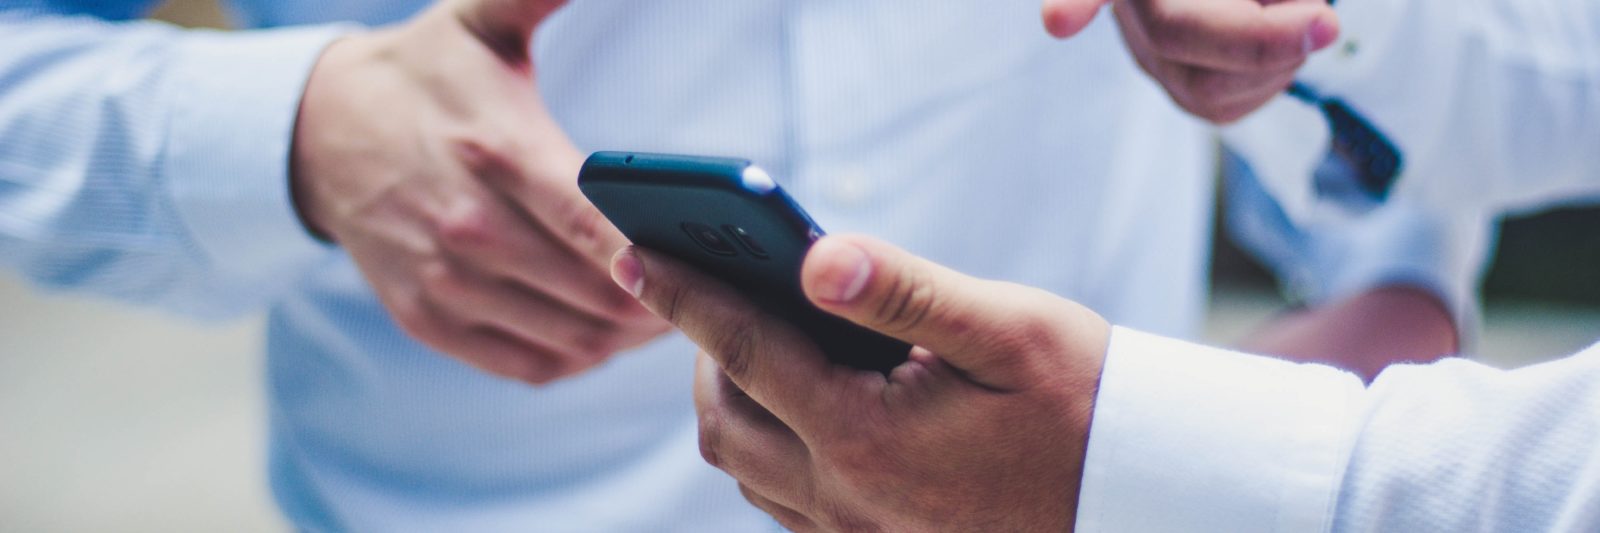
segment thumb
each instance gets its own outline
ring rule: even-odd
[[[527,56],[532,33],[547,17],[565,4],[566,0],[461,0],[456,3],[455,12],[459,20],[470,30],[494,50],[506,58],[523,58]]]
[[[1099,10],[1111,0],[1044,0],[1042,10],[1043,23],[1046,29],[1052,36],[1062,39],[1071,37],[1077,34],[1093,21]]]
[[[1014,284],[977,279],[956,272],[879,241],[859,236],[831,236],[818,241],[807,254],[801,276],[805,294],[820,308],[869,328],[927,349],[980,384],[1003,390],[1020,390],[1047,373],[1040,371],[1080,351],[1092,355],[1102,353],[1109,328],[1098,316],[1080,306],[1046,292]]]

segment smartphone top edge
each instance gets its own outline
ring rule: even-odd
[[[620,151],[600,151],[594,153],[586,160],[579,176],[579,186],[600,182],[619,183],[687,185],[723,188],[735,188],[759,195],[765,195],[779,189],[774,179],[758,166],[746,159],[702,156]]]

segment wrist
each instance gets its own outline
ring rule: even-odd
[[[340,121],[341,100],[349,96],[340,93],[351,81],[350,75],[361,71],[363,60],[371,57],[369,41],[372,34],[355,34],[345,36],[330,43],[318,58],[307,80],[293,126],[287,178],[296,215],[306,231],[323,242],[333,242],[332,220],[339,209],[333,199],[341,193],[340,187],[326,179],[329,172],[351,171],[339,168],[338,160],[330,153],[341,148],[360,147],[363,143],[358,139],[338,139],[327,126]]]
[[[1111,341],[1112,325],[1090,309],[1069,301],[1070,308],[1065,312],[1069,326],[1066,332],[1070,348],[1065,351],[1068,367],[1063,375],[1072,376],[1059,391],[1065,415],[1060,427],[1064,429],[1060,440],[1068,449],[1070,460],[1065,463],[1069,469],[1064,476],[1070,480],[1063,495],[1067,504],[1067,531],[1073,531],[1078,513],[1091,432],[1096,414],[1096,401]]]

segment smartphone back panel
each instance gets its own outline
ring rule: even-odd
[[[906,359],[910,346],[818,309],[805,298],[800,283],[800,270],[806,251],[824,232],[766,173],[745,160],[721,158],[599,151],[586,161],[579,178],[580,189],[619,230],[638,246],[664,252],[732,285],[760,308],[792,323],[811,338],[832,362],[862,369],[886,372]]]

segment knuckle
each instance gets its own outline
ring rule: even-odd
[[[731,376],[745,376],[749,375],[754,364],[755,356],[754,352],[757,344],[755,331],[746,324],[736,323],[720,329],[711,343],[711,347],[721,360],[724,371]]]
[[[817,442],[813,444],[835,477],[853,486],[871,486],[879,481],[891,461],[885,458],[896,457],[896,441],[891,437],[881,436],[877,430],[864,429],[859,431],[846,431],[830,432],[816,437]]]
[[[1252,109],[1241,107],[1225,109],[1214,112],[1207,119],[1218,125],[1228,125],[1239,121],[1249,114]]]
[[[754,506],[766,510],[767,504],[767,500],[761,497],[752,489],[747,484],[738,482],[738,488],[741,495],[745,500]],[[771,513],[770,509],[768,512]]]
[[[819,512],[823,517],[821,521],[827,525],[828,530],[843,533],[874,533],[884,531],[882,527],[876,525],[852,511],[837,503],[824,503]]]
[[[1283,61],[1283,54],[1279,45],[1269,39],[1257,38],[1248,43],[1241,55],[1245,58],[1249,66],[1258,69],[1264,69],[1269,68]]]
[[[615,286],[607,287],[609,294],[601,303],[608,318],[621,322],[630,323],[635,323],[647,321],[654,321],[656,316],[640,304],[639,300]]]
[[[1027,289],[1009,298],[1019,303],[1019,312],[1004,317],[1004,327],[988,331],[984,337],[976,340],[986,346],[991,346],[995,353],[1011,355],[994,359],[995,368],[1007,367],[1023,375],[1048,375],[1052,373],[1041,369],[1051,367],[1057,359],[1051,357],[1041,358],[1028,356],[1032,354],[1057,354],[1074,345],[1073,332],[1063,317],[1072,316],[1075,311],[1070,307],[1064,306],[1059,298],[1047,292],[1034,289]]]
[[[700,413],[698,424],[699,438],[699,451],[702,458],[706,463],[719,469],[723,468],[720,452],[723,440],[723,433],[725,424],[720,414],[714,409],[707,409]]]
[[[547,384],[574,371],[557,354],[528,346],[522,346],[511,354],[501,354],[497,359],[497,373],[509,378],[537,385]]]
[[[612,322],[604,322],[590,327],[576,334],[573,340],[574,347],[580,358],[586,361],[597,361],[608,357],[618,350],[620,342],[621,326]]]
[[[1221,109],[1213,102],[1201,99],[1193,98],[1185,93],[1172,93],[1174,102],[1187,112],[1210,122],[1216,123],[1221,115]]]
[[[885,298],[880,303],[874,314],[875,321],[886,329],[888,333],[899,333],[917,328],[933,313],[938,304],[938,294],[932,285],[913,275],[907,274],[895,278]]]
[[[604,215],[591,205],[579,200],[574,200],[566,204],[565,212],[561,218],[564,222],[564,231],[570,242],[581,251],[591,251],[597,253],[608,253],[615,250],[606,249],[608,245],[605,238],[607,231],[610,227],[609,222]]]
[[[483,134],[456,137],[450,141],[459,162],[471,174],[480,178],[497,179],[515,166],[515,162],[508,154],[518,153],[514,142],[508,137]]]
[[[1210,71],[1197,70],[1188,76],[1185,82],[1185,88],[1190,98],[1207,102],[1218,101],[1230,95],[1233,80],[1225,73]]]
[[[421,297],[434,302],[447,301],[458,296],[463,292],[464,286],[455,270],[448,263],[441,261],[435,261],[422,266],[418,273],[418,281],[421,292]]]
[[[1262,105],[1266,103],[1266,99],[1261,99],[1216,106],[1210,110],[1207,119],[1218,125],[1224,125],[1236,122],[1242,119]]]
[[[1241,55],[1246,58],[1250,65],[1259,70],[1273,70],[1282,69],[1303,62],[1305,58],[1304,44],[1299,37],[1271,34],[1259,34],[1249,41]]]
[[[559,371],[551,365],[543,364],[532,358],[518,358],[516,363],[511,365],[503,371],[504,376],[520,381],[536,385],[543,385],[554,381],[561,376]]]
[[[1058,325],[1052,317],[1039,316],[1031,314],[1018,317],[1013,321],[1012,327],[1002,331],[999,338],[992,340],[996,345],[1013,352],[1034,349],[1040,346],[1054,346],[1059,345],[1058,339],[1061,334]]]
[[[413,299],[407,299],[394,305],[391,312],[399,328],[412,337],[431,346],[436,346],[441,339],[440,331],[441,327],[425,309],[421,302]]]
[[[673,324],[680,324],[683,316],[686,294],[684,287],[674,284],[669,285],[663,299],[662,312],[664,318]]]
[[[1193,17],[1172,9],[1157,6],[1141,17],[1150,46],[1159,55],[1168,56],[1183,52],[1187,42],[1187,36],[1191,33],[1194,22]]]
[[[1148,38],[1149,46],[1150,50],[1160,57],[1171,57],[1179,54],[1184,51],[1184,44],[1177,32],[1163,31],[1159,29],[1151,29]]]
[[[455,249],[493,247],[496,234],[489,208],[483,200],[463,200],[447,214],[442,216],[437,224],[439,236],[446,248]]]
[[[1230,115],[1225,111],[1221,109],[1208,107],[1198,112],[1198,116],[1214,124],[1226,124],[1232,121]]]

